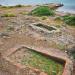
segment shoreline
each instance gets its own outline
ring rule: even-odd
[[[60,16],[71,15],[75,15],[75,13],[66,12],[62,11],[56,11],[58,10],[55,11],[56,15]]]
[[[66,13],[71,14],[75,14],[75,10],[69,9],[66,8],[62,6],[62,7],[57,8],[57,10],[55,11]]]
[[[0,3],[0,7],[4,7],[2,8],[7,7],[13,8],[14,6],[14,8],[19,5],[22,7],[27,6],[35,6],[35,7],[43,5],[48,6],[51,8],[53,8],[57,11],[54,12],[57,13],[61,16],[65,14],[71,14],[75,15],[75,11],[73,10],[74,11],[69,11],[70,9],[67,11],[67,9],[63,8],[64,6],[64,4],[58,3],[47,3],[49,4],[45,3],[47,4],[33,4],[35,5],[31,4],[33,5],[26,4],[28,5],[24,4],[19,4],[8,6],[10,5],[1,5]]]

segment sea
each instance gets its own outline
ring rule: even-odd
[[[55,3],[60,3],[64,5],[64,6],[57,9],[57,11],[64,12],[75,13],[75,0],[0,0],[0,5],[8,6],[12,6],[20,4],[25,5],[33,5],[42,4]]]

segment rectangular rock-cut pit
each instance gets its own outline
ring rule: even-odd
[[[62,75],[63,69],[63,65],[58,62],[57,62],[52,59],[49,58],[51,57],[48,57],[40,53],[39,53],[32,49],[25,47],[24,47],[17,49],[17,50],[8,56],[8,58],[12,60],[16,63],[19,63],[25,66],[26,67],[32,68],[41,72],[45,73],[47,75],[59,75],[57,74]],[[36,75],[40,75],[37,71],[35,74]],[[30,72],[32,75],[34,75],[32,71],[32,73]]]
[[[55,30],[57,29],[51,26],[45,25],[44,25],[40,23],[36,24],[37,27],[43,28],[49,30],[50,31]]]
[[[29,25],[29,29],[36,32],[45,36],[49,36],[58,35],[60,34],[60,29],[56,28],[58,27],[46,25],[42,23],[33,23]]]

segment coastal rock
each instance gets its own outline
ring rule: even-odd
[[[55,9],[59,7],[62,7],[64,5],[60,3],[61,4],[55,3],[51,3],[46,5],[49,6],[51,8]]]

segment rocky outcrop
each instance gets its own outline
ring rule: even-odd
[[[60,3],[52,3],[48,4],[45,4],[51,8],[55,9],[59,7],[62,7],[64,5]]]

